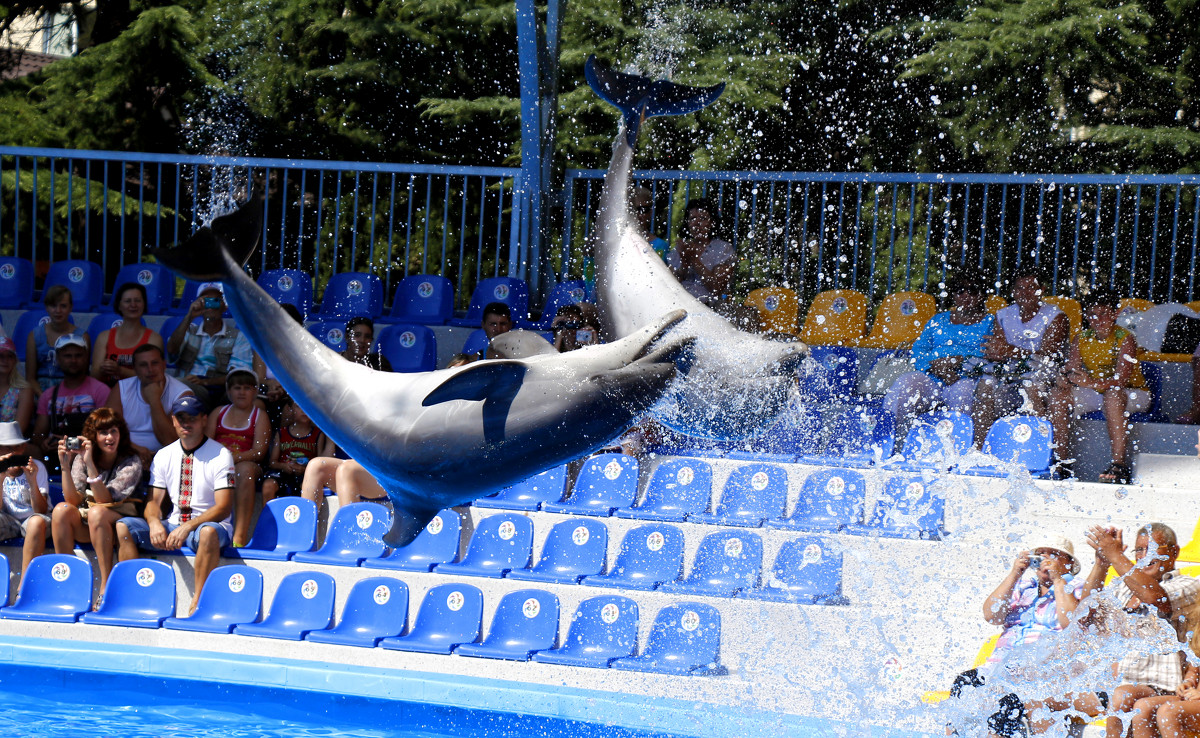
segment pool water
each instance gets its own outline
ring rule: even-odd
[[[7,738],[56,738],[77,737],[164,738],[448,738],[452,736],[649,736],[653,734],[577,722],[409,702],[365,698],[360,696],[98,672],[5,664],[0,667],[0,736]]]

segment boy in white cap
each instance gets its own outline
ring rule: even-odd
[[[120,562],[137,558],[139,548],[151,551],[177,550],[186,545],[195,551],[195,594],[188,614],[193,613],[208,574],[219,563],[221,549],[230,544],[232,535],[231,516],[236,475],[233,457],[229,450],[206,435],[208,412],[203,402],[195,396],[185,394],[171,405],[171,417],[179,440],[156,452],[151,468],[149,497],[142,517],[123,517],[116,525]],[[168,496],[173,505],[170,517],[163,519],[162,506]]]
[[[236,369],[249,370],[253,368],[253,351],[247,339],[231,321],[225,321],[223,317],[226,307],[223,297],[223,286],[217,282],[207,282],[200,286],[196,300],[190,305],[187,314],[167,340],[167,353],[175,362],[178,377],[209,405],[219,404],[224,398],[224,383],[229,372]],[[197,316],[204,318],[200,324],[192,323]]]
[[[23,437],[17,422],[0,423],[0,485],[2,489],[2,499],[0,503],[0,541],[26,535],[29,520],[36,516],[42,517],[45,523],[44,534],[50,533],[48,477],[46,468],[41,461],[29,455],[27,439]],[[33,546],[27,544],[23,557],[22,572],[26,570],[33,555]]]

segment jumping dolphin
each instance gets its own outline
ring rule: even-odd
[[[696,336],[693,361],[687,376],[681,375],[655,409],[655,415],[669,427],[694,436],[723,439],[737,439],[751,436],[768,426],[787,406],[799,366],[809,352],[801,341],[780,342],[740,331],[688,293],[636,228],[628,212],[627,203],[636,134],[645,118],[657,115],[677,115],[701,109],[719,97],[724,85],[706,88],[687,87],[603,69],[592,56],[585,65],[586,80],[600,97],[623,112],[622,133],[618,134],[603,187],[592,248],[596,272],[597,302],[606,333],[613,337],[626,336],[656,316],[683,309],[688,317],[663,337]]]
[[[660,397],[677,372],[673,361],[690,347],[690,339],[660,340],[665,332],[685,317],[682,312],[669,313],[620,341],[563,354],[540,355],[521,360],[485,361],[445,370],[407,374],[380,372],[348,361],[313,337],[245,273],[243,265],[257,246],[262,206],[257,198],[233,213],[216,219],[180,247],[155,253],[161,263],[194,280],[220,280],[226,285],[225,296],[239,326],[291,396],[338,445],[373,474],[387,492],[394,506],[393,524],[383,540],[394,548],[410,542],[440,509],[469,501],[585,454],[612,440]]]

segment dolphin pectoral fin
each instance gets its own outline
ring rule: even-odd
[[[238,265],[243,265],[256,248],[262,231],[261,222],[262,204],[261,195],[255,195],[250,201],[235,211],[215,219],[210,225],[199,230],[178,247],[168,249],[158,248],[149,250],[157,261],[189,279],[198,280],[224,280],[230,276],[230,268],[224,257],[225,253]]]
[[[393,505],[392,524],[389,530],[383,537],[383,542],[391,548],[398,548],[408,545],[416,538],[438,512],[438,510],[412,509],[404,505],[393,497]]]
[[[658,346],[644,356],[638,359],[635,363],[656,364],[662,363],[673,364],[678,372],[685,375],[689,373],[694,362],[695,354],[694,345],[696,341],[696,337],[682,337],[673,340],[664,345]]]
[[[526,371],[526,366],[516,361],[492,360],[472,364],[461,370],[430,392],[422,402],[422,406],[428,407],[444,402],[455,400],[482,401],[494,397],[511,397],[522,382]]]
[[[631,147],[635,144],[641,123],[645,118],[667,115],[681,115],[701,110],[719,98],[725,87],[724,83],[709,87],[691,87],[677,84],[664,80],[653,81],[643,76],[619,72],[603,67],[592,54],[585,63],[585,78],[589,85],[602,99],[621,110],[626,130],[626,139]]]

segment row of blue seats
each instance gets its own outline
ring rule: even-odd
[[[485,304],[498,301],[509,306],[519,327],[547,330],[559,306],[585,300],[586,285],[580,280],[559,283],[549,295],[540,320],[529,321],[529,287],[521,278],[497,277],[482,279],[474,289],[465,318],[454,317],[454,287],[446,277],[424,273],[403,278],[395,287],[386,321],[430,325],[479,326]],[[266,270],[256,281],[281,303],[294,304],[302,314],[320,320],[341,319],[362,315],[376,319],[384,318],[384,283],[377,275],[364,272],[342,272],[332,275],[326,284],[320,309],[314,313],[314,285],[312,275],[297,269]],[[147,291],[149,315],[184,314],[195,299],[200,282],[185,279],[181,298],[175,302],[177,275],[164,266],[152,263],[123,265],[110,287],[114,288],[131,281],[142,285]],[[44,280],[44,286],[64,285],[72,291],[75,310],[89,312],[100,309],[113,310],[112,297],[105,301],[105,280],[103,266],[86,260],[66,260],[53,263]],[[0,256],[0,309],[34,308],[34,266],[28,259]]]
[[[459,559],[462,517],[450,508],[439,513],[410,545],[389,551],[381,538],[391,525],[387,509],[373,503],[353,503],[337,510],[322,548],[311,552],[315,528],[315,505],[295,498],[270,501],[248,546],[223,552],[230,558],[288,560],[300,563],[424,572],[627,589],[670,591],[698,596],[731,597],[807,603],[841,604],[842,555],[831,552],[820,538],[806,537],[784,543],[770,570],[763,577],[763,543],[759,535],[738,530],[709,533],[701,543],[688,576],[683,578],[684,546],[682,531],[670,524],[649,524],[630,529],[624,536],[614,565],[605,573],[608,550],[608,527],[600,521],[588,519],[559,521],[548,534],[538,563],[533,565],[533,522],[523,514],[501,513],[484,517],[473,532],[464,555]]]
[[[794,408],[754,442],[754,451],[747,451],[736,444],[682,438],[659,445],[655,450],[666,455],[712,457],[753,460],[766,456],[780,462],[849,468],[877,468],[915,472],[932,471],[996,477],[1007,476],[1016,465],[1037,477],[1048,478],[1051,474],[1053,440],[1052,428],[1046,419],[1028,415],[1014,415],[999,419],[990,427],[981,451],[996,458],[999,463],[985,463],[977,456],[968,456],[974,444],[974,423],[969,415],[953,411],[935,411],[918,417],[909,428],[901,454],[895,454],[894,418],[880,406],[867,405],[822,407],[807,405]]]
[[[710,505],[713,490],[712,471],[708,463],[698,458],[670,459],[659,464],[650,475],[643,501],[635,505],[639,474],[637,459],[621,454],[604,454],[588,458],[579,470],[571,494],[564,498],[566,467],[556,467],[473,503],[476,507],[626,518],[670,522],[686,522],[745,527],[767,527],[806,531],[845,531],[887,537],[940,538],[944,503],[921,477],[909,475],[890,477],[870,516],[865,513],[866,482],[861,472],[851,468],[837,468],[813,472],[804,480],[795,508],[785,517],[788,488],[787,470],[773,463],[751,462],[734,469],[727,478],[715,507]]]
[[[618,595],[586,599],[577,609],[566,637],[558,645],[559,601],[553,594],[532,588],[508,593],[500,599],[487,636],[482,639],[483,594],[471,584],[446,583],[427,590],[416,618],[408,628],[409,595],[407,583],[387,575],[358,580],[347,597],[339,622],[334,626],[336,585],[332,577],[319,571],[297,571],[282,578],[266,616],[262,617],[263,585],[261,572],[246,565],[219,566],[211,573],[191,618],[175,618],[176,582],[172,567],[158,560],[134,560],[118,563],[111,572],[101,606],[91,613],[92,572],[89,562],[69,555],[46,555],[32,561],[15,604],[0,608],[0,618],[180,630],[239,635],[363,647],[486,658],[687,675],[728,673],[719,663],[721,616],[710,604],[683,602],[660,608],[645,647],[637,654],[639,612],[636,602]],[[3,602],[8,603],[8,561],[2,555],[4,572]]]

